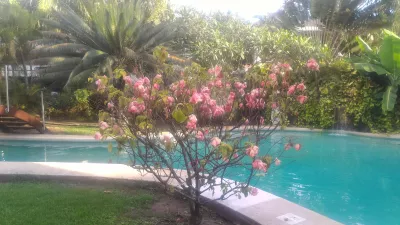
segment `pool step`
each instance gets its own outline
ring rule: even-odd
[[[2,129],[6,131],[23,130],[29,130],[36,129],[36,128],[28,124],[28,122],[22,120],[17,118],[4,116],[0,116],[0,128],[4,128]]]
[[[2,130],[6,132],[11,132],[19,130],[31,130],[35,129],[41,133],[43,133],[44,129],[42,124],[39,118],[31,115],[21,110],[16,109],[14,108],[10,108],[10,112],[6,111],[4,106],[0,105],[0,130]]]

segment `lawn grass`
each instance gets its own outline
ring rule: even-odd
[[[108,190],[97,188],[80,187],[49,183],[22,183],[0,183],[0,224],[3,225],[104,225],[132,225],[153,224],[150,218],[143,219],[139,218],[132,218],[132,212],[139,216],[141,210],[148,210],[154,200],[153,194],[149,191],[139,190],[133,193],[129,193],[116,190]]]
[[[76,126],[58,125],[54,125],[50,124],[46,126],[49,131],[54,134],[59,134],[78,135],[95,135],[93,134],[99,130],[99,128],[98,127],[88,126]]]

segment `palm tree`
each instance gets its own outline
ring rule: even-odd
[[[41,80],[44,84],[49,85],[54,89],[83,87],[92,73],[103,73],[111,76],[113,68],[125,64],[128,68],[139,67],[146,71],[153,71],[157,63],[152,54],[153,49],[157,46],[170,40],[174,37],[176,29],[174,25],[162,21],[157,25],[150,21],[152,17],[151,11],[145,7],[148,2],[137,0],[119,0],[95,1],[85,0],[80,3],[79,7],[70,6],[60,3],[54,10],[52,20],[42,20],[50,29],[42,33],[42,38],[29,43],[33,49],[29,54],[33,64],[47,65],[40,70]]]
[[[0,43],[1,47],[0,56],[2,64],[13,64],[22,65],[24,71],[26,86],[28,83],[28,76],[26,66],[27,61],[25,55],[28,55],[29,50],[26,46],[27,42],[38,37],[37,27],[38,29],[39,12],[35,11],[30,12],[20,4],[17,2],[2,2],[0,5]]]
[[[264,21],[273,22],[277,27],[294,30],[299,33],[310,37],[321,44],[331,47],[334,54],[343,53],[350,49],[346,43],[351,40],[357,35],[364,34],[377,30],[383,27],[387,27],[392,24],[397,5],[397,0],[286,0],[282,9],[269,17]]]

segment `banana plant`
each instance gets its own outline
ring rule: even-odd
[[[397,96],[398,88],[400,84],[400,39],[397,35],[390,31],[384,30],[384,38],[382,44],[378,50],[374,50],[362,39],[358,36],[356,39],[363,53],[362,57],[353,58],[353,64],[355,69],[364,71],[369,72],[374,72],[380,75],[388,76],[387,77],[390,83],[386,88],[385,92],[383,96],[382,105],[382,109],[384,112],[393,110],[396,102]]]

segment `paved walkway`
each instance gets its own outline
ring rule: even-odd
[[[317,213],[266,192],[259,190],[258,195],[240,199],[233,197],[227,200],[218,202],[221,206],[215,210],[221,214],[226,213],[241,215],[243,217],[248,218],[260,224],[271,225],[338,225],[339,223]],[[56,176],[61,178],[76,177],[82,177],[83,180],[86,177],[109,178],[128,180],[147,181],[155,181],[154,177],[150,174],[143,175],[137,170],[125,165],[119,164],[105,164],[83,163],[73,163],[15,162],[0,162],[0,176],[30,175],[51,176]],[[213,198],[212,192],[206,192],[203,196],[209,199]],[[216,190],[215,197],[222,191]]]

